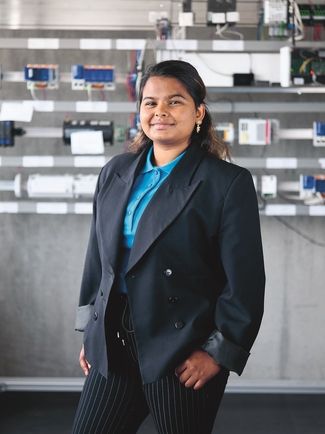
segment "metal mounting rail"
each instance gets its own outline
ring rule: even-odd
[[[32,214],[92,214],[92,202],[84,202],[40,201],[22,201],[0,201],[0,213],[17,214],[25,213]],[[317,205],[311,206],[287,204],[267,204],[264,209],[260,210],[260,214],[263,216],[309,216],[316,217],[325,216],[325,205]]]
[[[41,155],[11,156],[0,156],[0,167],[14,167],[35,168],[54,167],[99,168],[105,165],[113,156],[110,152],[110,155],[89,156],[85,155],[75,156],[69,155],[65,156]],[[316,169],[325,170],[325,158],[306,158],[284,157],[255,158],[253,157],[233,157],[233,162],[241,166],[251,169]],[[114,155],[121,153],[119,148]]]
[[[231,376],[226,388],[226,393],[263,393],[307,394],[325,394],[325,381],[277,380],[248,380],[236,379]],[[23,391],[36,392],[80,392],[84,384],[84,378],[74,377],[9,377],[0,377],[0,392],[19,392]]]
[[[93,101],[65,101],[43,100],[9,100],[7,101],[1,100],[0,105],[5,103],[30,105],[35,112],[71,112],[94,113],[137,113],[136,102],[119,101],[121,102]],[[255,112],[262,113],[325,113],[325,104],[322,102],[267,102],[237,102],[225,101],[220,103],[212,102],[208,103],[209,111],[215,113],[248,113],[250,114]]]
[[[265,41],[243,40],[219,40],[175,39],[160,40],[152,39],[148,40],[144,39],[118,39],[96,38],[80,38],[82,39],[70,38],[0,38],[0,48],[16,49],[47,50],[63,50],[67,49],[84,50],[141,50],[145,48],[153,50],[168,50],[175,51],[179,50],[186,51],[214,52],[236,52],[240,51],[255,52],[278,52],[282,46],[291,46],[291,41]],[[318,49],[323,49],[325,44],[321,41],[296,41],[295,48]]]

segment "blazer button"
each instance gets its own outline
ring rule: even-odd
[[[174,325],[176,329],[182,329],[184,326],[185,325],[183,321],[176,321],[174,324]]]
[[[164,270],[164,274],[168,277],[170,277],[172,274],[172,270],[168,268],[169,269]]]
[[[177,296],[169,296],[168,298],[168,302],[171,303],[175,303],[179,301],[179,297]]]
[[[98,314],[96,311],[93,313],[93,318],[95,322],[98,318]]]

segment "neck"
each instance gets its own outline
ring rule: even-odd
[[[185,150],[188,146],[188,144],[180,146],[174,147],[162,147],[159,145],[153,144],[153,154],[152,156],[154,165],[158,166],[162,166],[167,164],[171,161],[173,160]]]

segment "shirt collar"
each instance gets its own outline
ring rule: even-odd
[[[151,161],[151,159],[153,151],[153,146],[151,146],[149,150],[147,155],[145,164],[141,172],[142,174],[145,173],[149,172],[154,169],[159,169],[168,174],[169,174],[186,152],[186,149],[179,155],[173,160],[166,164],[162,166],[154,166]]]

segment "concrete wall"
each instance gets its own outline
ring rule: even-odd
[[[78,365],[78,356],[82,337],[73,330],[82,268],[89,230],[90,217],[79,215],[16,215],[0,214],[0,349],[0,376],[35,377],[70,377],[82,375]],[[323,218],[293,217],[288,218],[262,217],[262,232],[264,244],[267,279],[265,315],[261,330],[243,378],[261,383],[271,380],[315,381],[320,382],[325,380],[325,340],[323,332],[325,328],[324,304],[325,296],[323,280],[325,235]],[[57,62],[68,71],[71,63],[116,63],[117,71],[126,73],[127,54],[115,52],[42,51],[12,50],[0,50],[1,62],[7,70],[21,70],[27,62]],[[283,142],[277,146],[266,149],[259,147],[253,149],[234,147],[233,156],[293,156],[320,157],[323,153],[322,149],[314,150],[310,142]],[[11,149],[0,149],[0,155],[70,155],[70,149],[64,147],[60,140],[19,138],[15,147]],[[128,122],[128,115],[88,115],[55,113],[49,114],[40,113],[35,115],[32,126],[61,126],[65,115],[82,119],[90,118],[111,119],[122,125]],[[280,113],[278,117],[284,128],[295,127],[310,128],[315,115],[293,115]],[[19,172],[26,176],[30,173],[78,173],[76,169],[29,170],[20,168],[0,168],[0,179],[10,179]],[[1,100],[30,98],[23,84],[4,83],[0,92]],[[257,101],[300,98],[290,96],[210,95],[210,100],[243,99]],[[55,99],[81,99],[81,95],[70,92],[68,84],[63,85],[54,95]],[[108,96],[113,100],[127,100],[123,86],[119,86],[117,90]],[[51,32],[47,36],[70,37],[80,38],[80,32]],[[238,115],[214,115],[215,119],[236,121]],[[297,172],[283,170],[283,177],[296,180]],[[319,246],[299,235],[297,230],[324,245]],[[0,200],[14,200],[13,194],[1,193]],[[44,32],[29,31],[18,35],[44,35]],[[319,101],[319,97],[306,96],[307,101]],[[0,37],[14,34],[1,30]],[[83,170],[83,173],[95,173],[99,170]]]

